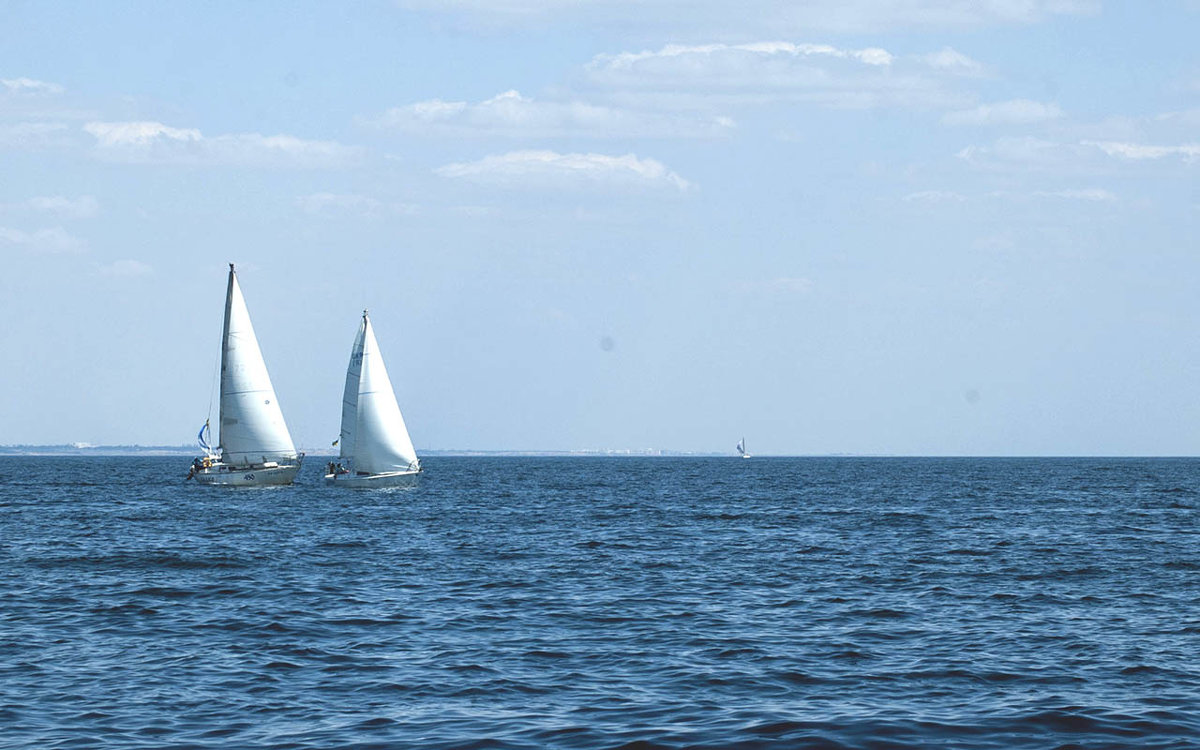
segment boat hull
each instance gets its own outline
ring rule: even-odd
[[[340,474],[327,474],[323,477],[327,485],[355,489],[391,488],[396,487],[412,487],[417,485],[420,471],[391,472],[379,474],[359,475],[346,473]]]
[[[195,472],[193,477],[199,484],[217,486],[239,486],[248,487],[291,485],[301,467],[301,460],[297,459],[294,463],[282,464],[276,466],[236,467],[218,463]]]

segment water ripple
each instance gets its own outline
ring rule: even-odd
[[[227,493],[181,483],[176,459],[0,458],[0,746],[62,748],[826,748],[1192,748],[1200,734],[1200,518],[1200,460],[871,459],[722,460],[430,459],[420,488],[406,492],[327,493],[310,466],[295,487]]]

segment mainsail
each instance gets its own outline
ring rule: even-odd
[[[365,311],[352,349],[344,392],[340,438],[340,457],[349,460],[356,474],[376,474],[417,470],[419,462],[402,416],[368,316]]]
[[[220,446],[224,463],[237,466],[249,466],[282,459],[289,460],[298,457],[278,403],[232,264],[230,265],[223,333],[220,398]]]

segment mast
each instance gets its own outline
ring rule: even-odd
[[[235,280],[235,270],[234,263],[230,262],[223,319],[220,371],[221,375],[218,420],[218,451],[224,454],[225,416],[225,374],[227,365],[229,332],[231,309]]]

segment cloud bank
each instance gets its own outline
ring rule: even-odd
[[[99,213],[99,203],[93,196],[83,196],[72,198],[61,196],[38,196],[18,204],[9,204],[16,208],[46,213],[65,219],[86,219],[96,217]]]
[[[933,56],[898,56],[880,47],[842,48],[826,44],[762,41],[740,44],[668,45],[657,50],[596,55],[585,67],[585,81],[592,86],[628,100],[670,104],[688,100],[692,104],[734,102],[806,101],[841,108],[867,108],[885,106],[926,107],[962,107],[971,99],[957,90],[961,69],[979,65],[949,48]]]
[[[1109,156],[1132,160],[1156,160],[1179,155],[1189,162],[1200,158],[1200,144],[1186,144],[1174,146],[1164,146],[1112,141],[1084,141],[1084,145],[1096,147]]]
[[[197,129],[172,127],[155,121],[131,121],[127,122],[88,122],[82,129],[95,138],[95,151],[101,158],[131,163],[316,168],[328,168],[344,166],[358,162],[363,154],[363,149],[330,141],[306,140],[287,135],[264,136],[256,133],[205,136]]]
[[[718,117],[700,118],[623,109],[577,101],[544,102],[523,96],[516,90],[511,90],[475,104],[459,101],[429,100],[391,109],[369,123],[377,126],[417,135],[529,137],[711,137],[725,135],[735,127],[731,119]]]
[[[972,109],[950,112],[942,117],[942,123],[950,125],[975,125],[980,126],[1039,123],[1060,118],[1064,114],[1056,104],[1038,102],[1025,99],[1018,99],[997,103],[980,105]]]
[[[65,88],[58,84],[22,77],[11,79],[0,79],[0,84],[7,92],[15,94],[52,95],[61,94]]]
[[[630,186],[673,189],[685,191],[691,188],[691,184],[656,160],[641,159],[632,154],[618,156],[590,153],[561,153],[545,150],[526,150],[488,156],[478,161],[450,164],[434,170],[441,176],[483,183],[495,183],[531,186]]]
[[[895,58],[886,50],[879,48],[868,48],[856,50],[840,49],[826,44],[796,43],[773,41],[740,44],[668,45],[657,51],[625,52],[609,55],[600,55],[593,59],[590,69],[630,70],[639,64],[648,61],[668,59],[693,59],[733,53],[750,53],[762,55],[777,55],[797,58],[820,57],[855,60],[868,65],[879,66],[889,66]]]
[[[0,227],[0,245],[11,245],[35,252],[56,254],[81,252],[86,249],[87,243],[69,233],[61,227],[57,227],[27,231]]]

